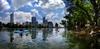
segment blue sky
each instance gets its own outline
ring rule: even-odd
[[[31,21],[31,17],[34,17],[32,16],[36,17],[38,22],[41,23],[42,23],[42,18],[45,17],[47,17],[45,18],[49,21],[55,22],[53,23],[60,22],[62,20],[65,13],[65,8],[66,10],[65,6],[66,7],[65,1],[61,0],[0,0],[0,21],[5,22],[5,23],[9,22],[9,14],[13,11],[15,11],[14,16],[15,14],[14,18],[15,16],[14,20],[15,18],[15,22],[22,23],[26,21],[32,22]]]

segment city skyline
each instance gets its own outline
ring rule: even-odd
[[[65,5],[63,1],[64,0],[56,0],[58,1],[52,0],[46,0],[48,1],[41,0],[35,1],[37,0],[32,0],[28,2],[28,0],[24,1],[22,0],[22,2],[20,2],[25,4],[20,4],[16,5],[17,3],[14,4],[15,1],[20,1],[18,0],[13,0],[13,2],[12,4],[12,0],[2,0],[0,1],[1,3],[1,7],[2,7],[3,4],[6,3],[8,4],[5,4],[5,7],[1,8],[0,8],[1,9],[0,12],[0,21],[4,22],[5,23],[9,22],[10,21],[9,16],[9,15],[13,9],[14,8],[10,8],[14,6],[15,10],[18,5],[19,9],[18,7],[16,11],[14,11],[14,20],[17,22],[22,23],[28,21],[30,22],[31,21],[31,17],[35,16],[38,22],[41,23],[42,23],[42,18],[45,17],[47,17],[45,18],[49,21],[52,21],[54,23],[59,22],[63,19],[65,12]],[[9,7],[8,9],[4,9],[8,7]],[[25,2],[27,3],[24,3]]]

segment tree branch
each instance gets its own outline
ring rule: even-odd
[[[83,10],[87,16],[90,16],[87,10],[85,9],[77,3],[76,2],[76,6]]]

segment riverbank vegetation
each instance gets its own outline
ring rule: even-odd
[[[29,24],[23,25],[25,24],[20,24],[16,23],[18,24],[11,23],[7,23],[7,24],[0,22],[0,31],[2,29],[9,28],[13,28],[11,29],[16,28],[24,28],[28,29],[35,28],[64,28],[60,26],[56,23],[55,25],[46,24],[48,25],[42,24]]]
[[[96,27],[100,27],[100,14],[99,16],[100,12],[100,9],[99,11],[100,7],[99,8],[100,1],[98,0],[71,0],[69,1],[70,5],[69,6],[71,7],[67,8],[67,12],[69,12],[69,14],[67,14],[64,18],[68,20],[62,20],[63,23],[61,23],[65,25],[64,21],[65,22],[67,22],[68,26],[67,24],[68,29],[72,29],[72,30],[76,29],[80,30],[87,27],[95,28]]]
[[[80,39],[83,39],[88,42],[88,40],[89,42],[90,40],[89,45],[92,49],[100,49],[99,46],[100,48],[100,44],[97,43],[100,43],[98,40],[100,39],[100,35],[99,37],[100,33],[100,1],[98,0],[68,0],[70,4],[69,7],[68,9],[67,7],[66,13],[67,13],[65,17],[64,16],[65,20],[64,21],[63,19],[61,24],[63,24],[66,28],[67,26],[68,30],[73,31],[71,32],[75,35],[74,36]]]

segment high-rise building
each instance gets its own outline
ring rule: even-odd
[[[10,16],[10,23],[14,23],[14,13],[11,13]]]
[[[36,21],[36,17],[32,17],[32,23],[35,23]]]
[[[32,17],[32,21],[31,19],[33,25],[37,25],[38,23],[36,19],[36,17]]]
[[[43,26],[47,27],[48,26],[48,22],[44,16],[43,18]]]
[[[48,22],[44,16],[43,19],[43,24],[47,24]]]

